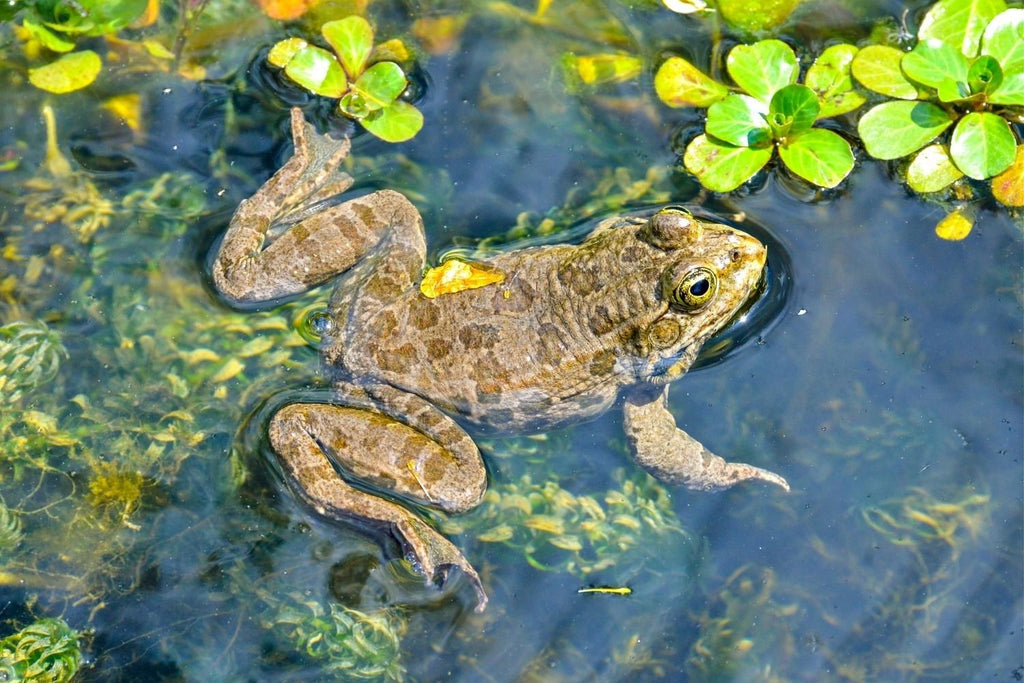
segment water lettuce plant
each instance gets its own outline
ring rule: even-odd
[[[0,641],[0,676],[9,681],[31,681],[37,683],[64,683],[71,680],[79,669],[82,657],[76,634],[63,620],[51,618],[46,618],[32,624]]]
[[[865,88],[894,99],[873,106],[862,117],[857,128],[868,155],[885,160],[914,156],[907,170],[907,183],[913,190],[924,193],[940,191],[964,176],[983,181],[1010,170],[1019,155],[1019,142],[1010,123],[1024,122],[1024,9],[1006,9],[1002,0],[944,0],[932,6],[923,19],[915,48],[905,53],[894,47],[875,45],[860,51],[852,63],[852,74]],[[1024,180],[1018,163],[1015,182],[992,185],[997,198],[1010,205],[1024,205],[1019,186]],[[1014,196],[1010,191],[1015,183],[1018,187]]]
[[[389,41],[375,47],[373,29],[363,17],[353,15],[339,20],[326,22],[321,28],[322,35],[334,53],[296,37],[288,38],[275,44],[268,55],[268,62],[282,69],[287,77],[314,94],[339,100],[338,109],[343,115],[358,121],[372,134],[388,142],[400,142],[410,139],[422,128],[423,118],[417,107],[399,98],[409,85],[404,70],[397,62],[408,58],[408,53],[401,41]]]
[[[850,144],[837,132],[816,126],[819,121],[851,111],[863,103],[864,97],[856,92],[849,74],[850,63],[858,49],[851,45],[836,45],[829,48],[810,67],[802,84],[797,83],[800,67],[793,50],[782,41],[771,39],[734,47],[727,56],[726,68],[737,89],[719,83],[681,57],[671,57],[660,66],[655,77],[655,88],[660,100],[673,107],[708,107],[705,132],[689,142],[683,157],[685,168],[697,176],[703,186],[715,191],[726,192],[739,187],[765,166],[777,151],[783,164],[797,175],[815,185],[832,189],[853,170],[854,159]]]
[[[0,11],[0,20],[12,19],[18,10],[24,10],[18,31],[29,52],[42,56],[57,55],[48,61],[27,71],[29,80],[36,88],[57,94],[70,92],[86,87],[94,81],[102,69],[101,57],[91,49],[76,50],[78,39],[112,34],[136,21],[147,10],[148,0],[78,0],[73,3],[48,0],[37,0],[20,3],[4,3],[5,8]]]

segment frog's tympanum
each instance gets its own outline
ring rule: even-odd
[[[212,273],[216,288],[230,301],[241,304],[278,300],[337,278],[320,353],[333,378],[331,403],[292,403],[275,412],[269,425],[269,439],[296,491],[320,514],[392,533],[418,571],[443,584],[452,566],[458,567],[473,581],[481,610],[487,601],[477,573],[456,547],[393,497],[452,512],[463,512],[480,503],[488,478],[477,446],[461,425],[505,433],[538,431],[596,416],[621,400],[628,441],[636,461],[660,480],[702,490],[718,490],[748,479],[761,479],[789,489],[783,477],[749,465],[726,462],[677,427],[666,405],[667,383],[684,375],[704,341],[724,327],[756,289],[767,258],[761,242],[728,226],[698,220],[682,209],[667,208],[646,219],[630,217],[604,219],[582,243],[525,248],[454,268],[427,269],[422,217],[405,196],[387,189],[339,203],[329,201],[353,183],[338,167],[349,152],[349,142],[319,135],[297,109],[291,113],[295,155],[251,198],[240,203],[217,254]],[[372,489],[387,491],[392,497],[373,495]]]

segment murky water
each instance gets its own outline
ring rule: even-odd
[[[227,45],[205,82],[112,75],[87,92],[53,98],[60,150],[72,160],[73,177],[39,174],[46,129],[37,114],[44,99],[10,71],[2,79],[25,100],[0,112],[0,144],[23,157],[19,168],[0,175],[0,323],[45,323],[55,336],[18,337],[36,363],[56,363],[0,398],[1,597],[5,635],[41,617],[60,617],[83,635],[84,680],[321,680],[387,676],[421,680],[1016,680],[1024,670],[1022,468],[1022,226],[1001,209],[984,210],[964,242],[941,242],[932,231],[944,208],[912,196],[877,162],[864,160],[838,193],[811,203],[795,183],[772,175],[717,210],[749,213],[789,256],[772,262],[789,291],[769,324],[732,332],[741,345],[672,386],[671,404],[680,425],[719,454],[781,472],[793,491],[750,485],[714,495],[660,487],[629,461],[618,415],[540,437],[482,440],[493,494],[478,510],[437,521],[480,571],[492,601],[484,614],[473,614],[471,588],[458,579],[444,593],[431,590],[370,536],[320,520],[283,486],[261,434],[268,414],[291,397],[321,389],[315,351],[294,327],[329,295],[326,289],[272,310],[238,312],[219,303],[206,284],[206,257],[233,210],[289,154],[284,96],[304,101],[261,66],[260,49],[282,36],[248,29],[260,42]],[[710,45],[706,31],[682,18],[613,4],[588,4],[578,32],[514,21],[491,7],[478,7],[453,51],[421,60],[426,126],[412,142],[393,147],[361,135],[354,144],[354,170],[360,188],[391,187],[409,194],[424,215],[432,250],[550,231],[540,220],[549,213],[564,232],[591,215],[701,199],[692,180],[674,169],[673,139],[696,119],[654,103],[649,75],[608,93],[568,95],[554,65],[566,49],[601,51],[594,16],[629,27],[618,46],[652,56],[679,44],[698,55]],[[856,38],[877,14],[900,16],[901,2],[863,13],[819,10],[792,37],[819,40],[822,15]],[[128,87],[141,95],[146,123],[134,134],[95,103]],[[578,592],[594,587],[630,588],[629,595]]]

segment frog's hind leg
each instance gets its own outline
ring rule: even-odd
[[[385,190],[333,205],[326,202],[351,186],[352,179],[337,167],[349,154],[349,142],[318,134],[297,109],[292,112],[292,130],[295,141],[295,154],[251,197],[240,204],[231,220],[212,267],[212,277],[216,289],[232,302],[242,304],[263,302],[304,292],[347,270],[389,237],[389,242],[411,248],[406,269],[417,274],[425,257],[422,223],[417,209],[400,193]]]
[[[429,580],[445,584],[451,567],[459,567],[469,578],[478,596],[477,611],[482,610],[487,599],[476,571],[455,546],[416,515],[398,504],[353,486],[341,477],[332,462],[349,476],[423,503],[457,511],[469,508],[481,499],[486,482],[484,469],[474,445],[470,462],[462,463],[446,447],[421,430],[369,408],[324,404],[290,404],[281,409],[271,420],[269,434],[272,445],[298,493],[320,514],[366,526],[386,526],[403,547],[407,557]],[[450,486],[457,492],[453,501],[448,497]],[[432,431],[446,431],[440,421]]]

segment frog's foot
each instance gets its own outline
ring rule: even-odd
[[[624,406],[624,425],[636,462],[660,480],[698,490],[713,491],[728,488],[743,481],[760,480],[775,484],[789,492],[787,480],[777,474],[745,463],[731,463],[712,453],[701,444],[675,425],[675,421],[667,406],[667,387],[655,398],[640,394],[627,397]]]
[[[446,584],[451,567],[459,567],[471,582],[477,595],[477,611],[485,607],[487,599],[477,573],[456,547],[412,512],[394,502],[353,487],[340,476],[331,459],[344,461],[352,452],[378,454],[380,458],[363,458],[363,464],[387,461],[383,454],[393,454],[391,448],[410,439],[440,447],[419,431],[379,414],[364,409],[325,404],[289,404],[274,415],[269,426],[270,441],[295,489],[319,514],[342,521],[369,527],[387,526],[415,568],[426,576],[428,583],[442,586]],[[389,482],[393,490],[403,494],[401,480],[405,476],[409,488],[422,486],[424,479],[417,474],[416,453],[410,454],[404,466],[393,471],[381,467],[380,479],[393,475]]]
[[[451,567],[458,567],[470,582],[474,589],[477,599],[475,611],[482,612],[486,607],[488,599],[478,574],[457,548],[447,539],[417,517],[410,515],[406,520],[396,523],[396,530],[406,548],[406,557],[415,569],[427,578],[428,583],[432,582],[442,587],[446,585]]]

